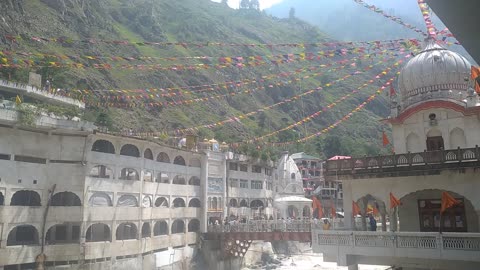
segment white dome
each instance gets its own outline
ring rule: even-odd
[[[404,109],[415,103],[435,99],[451,99],[461,101],[466,98],[469,82],[464,80],[470,76],[471,63],[462,56],[454,52],[448,50],[436,44],[434,40],[427,40],[427,43],[423,51],[410,60],[402,69],[398,81],[398,87],[401,97],[402,107]]]

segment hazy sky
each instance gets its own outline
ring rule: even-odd
[[[275,4],[282,2],[284,0],[259,0],[261,9],[265,9],[270,7]],[[229,6],[233,8],[238,8],[239,6],[240,0],[228,0]],[[211,1],[217,2],[221,2],[221,0],[213,0]]]

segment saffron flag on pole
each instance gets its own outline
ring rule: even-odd
[[[390,195],[390,209],[392,209],[401,205],[402,205],[402,204],[399,199],[397,199],[391,192]]]
[[[360,208],[356,202],[354,201],[352,201],[352,210],[353,216],[356,216],[360,214]]]
[[[449,193],[445,192],[442,192],[441,207],[441,208],[440,212],[442,213],[447,209],[455,205],[460,204],[460,201],[459,201],[452,197]]]
[[[333,200],[331,200],[331,214],[332,218],[336,218],[336,211],[335,206]]]
[[[471,78],[474,82],[476,94],[480,94],[480,67],[472,66],[471,67]]]
[[[382,134],[383,146],[386,146],[390,144],[390,142],[385,132],[383,130]]]
[[[20,97],[19,96],[18,94],[16,97],[16,102],[15,100],[16,105],[20,105],[22,102]]]

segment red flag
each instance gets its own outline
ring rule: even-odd
[[[402,205],[402,204],[399,199],[397,199],[391,192],[390,195],[390,209],[392,209],[398,206]]]
[[[478,93],[476,94],[480,94],[480,67],[471,66],[471,79],[474,80],[475,90]]]
[[[354,201],[352,201],[352,210],[353,216],[356,216],[360,214],[360,208],[356,202]]]
[[[459,201],[452,197],[449,193],[445,192],[442,192],[441,207],[441,208],[440,212],[442,213],[447,209],[455,205],[460,204],[460,201]]]
[[[379,215],[379,211],[377,207],[375,206],[373,206],[373,211],[372,211],[374,216],[378,216]]]
[[[336,218],[336,211],[335,206],[333,200],[331,200],[331,214],[332,218]]]
[[[383,131],[382,137],[383,141],[383,146],[386,146],[390,144],[390,142],[385,132]]]
[[[393,86],[394,85],[391,85],[390,90],[390,96],[396,96],[396,92]]]
[[[319,200],[314,196],[312,196],[312,207],[315,211],[315,208],[318,212],[318,218],[322,218],[323,216],[323,210],[320,200]]]

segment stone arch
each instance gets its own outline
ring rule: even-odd
[[[412,152],[412,153],[416,152],[420,152],[424,150],[425,148],[421,143],[420,138],[416,133],[412,132],[406,138],[406,148],[407,152]]]
[[[201,168],[201,161],[197,158],[192,158],[189,163],[190,168],[191,167],[194,167]]]
[[[238,207],[238,203],[237,199],[233,198],[231,200],[230,198],[229,205],[231,207]]]
[[[101,223],[97,223],[89,226],[86,233],[86,242],[103,242],[107,241],[110,242],[111,240],[111,233],[110,228],[108,225]]]
[[[200,208],[201,207],[201,203],[199,199],[197,198],[192,198],[189,202],[188,207]]]
[[[427,137],[426,141],[427,151],[433,151],[445,149],[443,136],[442,135],[441,131],[436,128],[433,128],[427,132]]]
[[[264,206],[264,205],[263,201],[256,199],[254,201],[253,199],[250,203],[250,208],[263,208]]]
[[[153,171],[151,170],[144,170],[143,175],[143,181],[148,182],[153,182],[154,177],[153,175]]]
[[[28,245],[38,245],[39,243],[39,236],[38,231],[34,226],[30,225],[20,225],[15,227],[9,232],[7,240],[7,246]]]
[[[368,222],[365,218],[369,216],[373,216],[377,222],[381,222],[381,230],[386,232],[387,228],[387,206],[385,202],[377,197],[370,194],[367,194],[357,200],[357,204],[360,208],[360,213],[362,217],[361,222],[362,230],[372,230]]]
[[[181,185],[186,185],[186,181],[184,177],[182,176],[176,175],[178,176],[175,176],[172,182],[172,184]]]
[[[137,230],[137,226],[133,223],[129,222],[125,222],[118,225],[116,232],[116,240],[124,240],[137,239],[138,235]]]
[[[186,163],[184,158],[183,157],[179,155],[180,156],[176,156],[174,160],[173,164],[184,166],[186,166]]]
[[[440,130],[436,128],[433,128],[428,131],[426,136],[429,137],[435,137],[442,136],[442,134]]]
[[[297,207],[292,205],[289,205],[287,208],[287,213],[288,217],[292,218],[296,218],[299,217],[299,211]]]
[[[428,226],[433,232],[438,232],[439,215],[439,211],[441,204],[441,197],[443,192],[447,192],[456,199],[461,201],[461,204],[446,210],[442,216],[442,231],[446,232],[451,231],[476,232],[480,232],[480,228],[478,215],[470,199],[458,193],[440,189],[424,189],[409,193],[400,198],[402,205],[398,207],[398,215],[400,226],[400,231],[429,231]],[[426,219],[430,212],[433,216],[427,224]],[[445,226],[448,219],[450,222],[449,226]],[[457,225],[456,215],[460,217]],[[424,212],[424,208],[430,211]],[[434,216],[438,216],[437,220]]]
[[[188,232],[198,232],[200,229],[200,223],[198,219],[193,219],[189,221],[188,226]]]
[[[466,144],[466,139],[465,134],[463,129],[457,127],[457,128],[452,129],[450,132],[450,149],[455,149],[459,147],[462,148],[466,148],[467,142]]]
[[[200,178],[196,176],[192,176],[189,180],[189,185],[200,186]]]
[[[172,203],[172,207],[175,208],[185,207],[186,206],[185,201],[183,198],[175,198]]]
[[[151,196],[146,195],[146,196],[143,197],[142,201],[142,205],[145,209],[146,208],[152,207],[152,200]]]
[[[124,145],[123,145],[120,151],[120,155],[127,156],[136,157],[140,157],[140,152],[138,147],[134,145],[130,144],[126,144]]]
[[[308,206],[304,206],[303,208],[302,215],[303,217],[307,217],[310,218],[311,216],[311,208]]]
[[[160,152],[157,156],[157,162],[168,163],[170,163],[170,159],[168,154],[164,152]]]
[[[169,184],[170,182],[170,181],[169,177],[167,173],[163,173],[161,172],[157,174],[156,182],[159,183]]]
[[[141,233],[141,237],[143,238],[147,238],[151,237],[151,227],[149,222],[144,222],[142,226]]]
[[[80,224],[71,224],[67,223],[65,224],[57,224],[50,227],[47,231],[45,238],[45,244],[50,245],[72,243],[79,243],[80,239]]]
[[[153,160],[153,153],[151,149],[150,148],[146,148],[148,149],[145,149],[144,154],[144,158],[146,159]]]
[[[248,207],[248,203],[247,200],[243,199],[240,201],[240,207]]]
[[[140,179],[140,178],[139,174],[137,170],[132,168],[123,168],[121,171],[121,176],[120,174],[119,180],[128,180],[139,181]]]
[[[11,201],[10,205],[13,206],[41,206],[41,201],[40,196],[36,191],[28,190],[21,190],[14,193],[11,199]]]
[[[109,206],[113,206],[112,200],[110,196],[107,193],[103,192],[96,192],[92,194],[89,200],[89,206],[104,206],[102,207]]]
[[[138,201],[137,197],[131,194],[123,194],[118,198],[117,205],[119,207],[138,207]]]
[[[162,221],[157,221],[154,226],[154,236],[164,235],[168,235],[168,223],[164,220],[160,220]]]
[[[109,141],[105,140],[96,140],[92,146],[92,147],[91,151],[100,152],[102,153],[115,154],[115,148],[113,144]]]
[[[5,201],[4,203],[4,196],[2,192],[0,192],[0,205],[4,205]]]
[[[179,219],[176,219],[172,224],[171,228],[171,232],[172,234],[185,233],[185,224],[183,220]]]
[[[163,197],[158,197],[155,202],[155,207],[164,207],[168,208],[169,207],[169,203],[167,198]]]
[[[82,206],[81,201],[79,197],[74,193],[66,191],[65,192],[61,192],[57,193],[53,196],[52,197],[50,203],[51,206]]]
[[[89,176],[91,177],[98,178],[102,178],[106,179],[110,178],[113,174],[113,170],[112,170],[108,167],[104,165],[95,165],[90,171]]]
[[[291,180],[296,180],[296,174],[295,173],[291,173]]]

